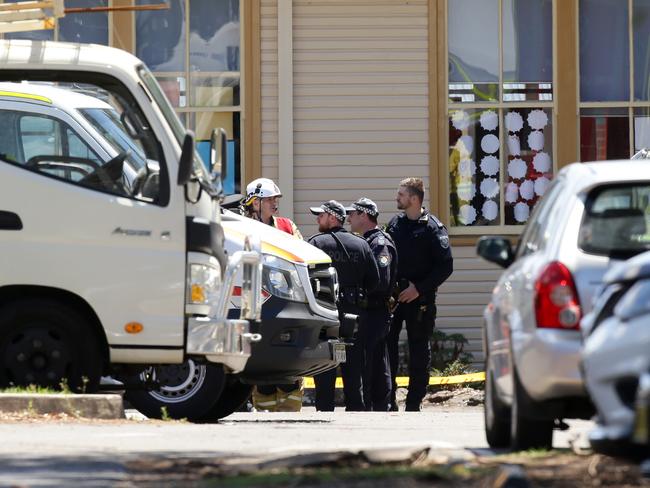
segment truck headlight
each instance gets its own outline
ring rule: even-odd
[[[187,295],[189,304],[202,305],[206,305],[212,303],[216,300],[221,288],[222,281],[221,268],[202,264],[191,264],[189,274]]]
[[[262,282],[263,289],[273,295],[287,300],[306,303],[308,301],[299,276],[294,264],[278,257],[269,255],[264,255],[263,263]]]

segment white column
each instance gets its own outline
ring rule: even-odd
[[[293,169],[293,47],[292,43],[293,35],[292,0],[278,0],[278,132],[278,149],[279,153],[278,170],[278,184],[284,196],[280,201],[280,214],[293,219],[294,212],[293,201],[294,174]]]

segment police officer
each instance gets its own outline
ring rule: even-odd
[[[387,227],[388,233],[393,237],[400,259],[397,274],[399,289],[396,308],[388,337],[388,346],[393,384],[391,403],[391,410],[397,410],[395,395],[396,383],[395,379],[398,365],[398,341],[403,322],[405,322],[408,336],[409,358],[409,384],[406,406],[406,411],[419,411],[428,385],[431,350],[430,341],[435,323],[436,313],[435,301],[437,288],[452,274],[453,263],[448,234],[445,227],[437,218],[422,207],[424,196],[424,184],[421,178],[406,178],[400,182],[396,199],[398,209],[404,211],[391,219]]]
[[[392,316],[389,307],[389,300],[395,283],[398,260],[396,249],[391,237],[377,226],[377,221],[379,213],[377,205],[371,200],[367,198],[360,198],[347,209],[351,230],[360,235],[368,242],[378,265],[380,280],[379,285],[376,290],[368,295],[366,311],[367,326],[366,351],[366,365],[364,377],[364,397],[366,404],[366,410],[381,411],[388,411],[392,385],[386,340]]]
[[[313,207],[309,210],[316,215],[320,233],[309,238],[308,242],[322,250],[329,255],[337,272],[340,290],[338,306],[341,317],[345,313],[359,315],[359,327],[353,345],[346,350],[346,362],[341,365],[344,387],[346,411],[365,411],[363,395],[363,375],[365,360],[365,344],[366,326],[363,308],[369,293],[375,290],[379,281],[377,265],[369,246],[365,240],[346,231],[343,227],[346,217],[346,208],[336,200],[331,200],[318,207]],[[333,411],[335,406],[335,391],[336,369],[315,375],[316,397],[316,409],[322,411]]]

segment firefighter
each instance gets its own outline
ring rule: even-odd
[[[270,178],[258,178],[247,185],[244,203],[245,215],[292,235],[298,239],[303,238],[292,219],[277,216],[279,208],[279,199],[282,195],[280,189]],[[256,410],[274,412],[299,412],[302,406],[303,390],[302,380],[290,384],[257,385],[253,392],[253,404]]]

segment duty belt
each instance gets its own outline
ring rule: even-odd
[[[359,306],[360,307],[367,307],[367,295],[365,289],[357,286],[341,286],[339,293],[339,301],[346,304]]]

